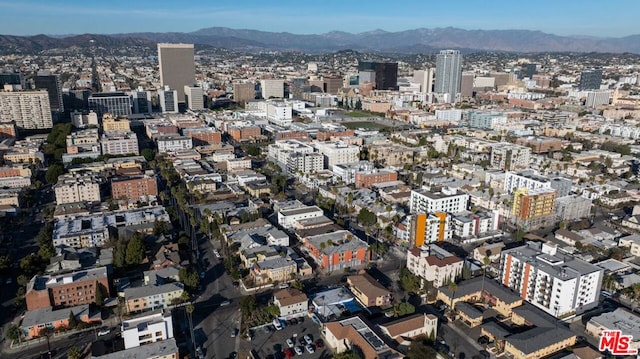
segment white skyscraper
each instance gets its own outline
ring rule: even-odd
[[[163,90],[159,90],[158,93],[159,102],[161,109],[162,113],[178,113],[178,95],[177,91],[172,89],[168,86],[165,86]]]
[[[429,93],[433,92],[432,89],[435,71],[435,68],[428,68],[425,70],[418,70],[414,71],[413,82],[420,84],[420,91],[424,93]]]
[[[52,128],[52,117],[48,91],[40,90],[35,91],[0,91],[0,123],[15,121],[16,127],[23,129],[37,129]]]
[[[264,99],[275,98],[284,98],[284,80],[278,79],[264,79],[266,80],[261,80],[261,84],[262,96]]]
[[[187,107],[191,110],[204,110],[204,93],[202,88],[197,86],[184,86],[184,90]]]
[[[444,102],[451,103],[455,103],[457,96],[460,92],[461,84],[462,56],[458,50],[442,50],[436,57],[436,75],[434,92],[443,96]]]

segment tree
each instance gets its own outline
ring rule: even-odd
[[[454,299],[455,297],[455,293],[457,289],[457,284],[454,282],[456,281],[450,281],[447,286],[448,288],[452,293],[450,307],[452,311],[454,309],[453,304]]]
[[[181,268],[179,271],[179,278],[182,283],[187,287],[191,289],[194,289],[198,287],[200,283],[199,275],[195,271],[187,269],[188,268]]]
[[[146,148],[141,151],[141,155],[145,157],[146,161],[149,161],[147,162],[154,160],[155,156],[154,150],[149,148]]]
[[[107,295],[107,291],[103,284],[97,281],[96,280],[95,289],[95,298],[94,302],[98,307],[102,307],[104,304],[104,299]]]
[[[169,233],[169,227],[168,223],[164,221],[156,220],[154,223],[153,234],[157,236]]]
[[[69,359],[80,359],[81,357],[81,353],[77,346],[73,346],[68,350],[67,357]]]
[[[14,324],[11,324],[8,328],[6,333],[6,337],[11,340],[16,341],[16,340],[20,340],[21,336],[21,331],[18,325]]]
[[[79,323],[77,319],[75,313],[74,315],[73,311],[70,311],[69,314],[68,323],[68,327],[72,329],[75,329],[78,325]]]
[[[373,212],[366,208],[362,208],[358,214],[357,217],[357,221],[362,225],[367,227],[372,226],[376,223],[377,223],[377,216]]]
[[[55,164],[50,165],[46,172],[45,176],[45,180],[46,180],[48,184],[56,184],[60,175],[64,174],[64,167],[60,164],[55,163]]]
[[[406,267],[402,267],[399,272],[399,283],[401,288],[405,291],[412,291],[414,292],[420,289],[420,278],[419,278],[409,271]]]
[[[276,317],[280,316],[280,310],[278,306],[274,305],[271,305],[267,307],[267,311],[272,317]]]
[[[335,359],[362,359],[365,358],[356,352],[357,351],[352,350],[348,350],[341,353],[333,354],[332,358]]]
[[[129,240],[126,247],[126,253],[125,260],[127,265],[135,265],[140,264],[144,261],[146,252],[143,235],[137,231]]]

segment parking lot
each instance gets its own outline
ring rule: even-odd
[[[285,351],[290,347],[287,343],[287,339],[291,339],[295,346],[291,349],[292,354],[297,357],[313,359],[318,358],[331,358],[331,351],[328,349],[320,332],[320,327],[309,318],[305,317],[302,323],[287,325],[280,330],[275,330],[274,325],[269,325],[267,329],[263,327],[254,331],[252,340],[250,344],[252,348],[258,355],[259,359],[265,359],[269,358],[278,359],[286,358]],[[306,334],[311,337],[315,351],[314,353],[309,353],[301,342]],[[294,350],[296,346],[302,350],[302,354],[296,354]],[[317,340],[321,340],[321,347],[316,347]]]

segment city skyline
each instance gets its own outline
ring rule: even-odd
[[[189,8],[179,3],[165,3],[161,5],[144,0],[134,3],[118,0],[110,2],[110,6],[73,0],[58,4],[34,1],[14,2],[0,1],[0,34],[11,35],[32,35],[41,34],[60,35],[90,33],[109,34],[135,32],[189,32],[208,27],[224,27],[304,34],[344,31],[354,33],[365,32],[380,29],[387,31],[399,31],[420,28],[432,28],[453,27],[469,30],[530,30],[566,36],[622,37],[640,33],[636,26],[634,17],[640,10],[640,3],[624,0],[620,6],[612,7],[603,2],[587,1],[575,4],[545,0],[537,2],[535,6],[521,5],[505,1],[492,1],[481,6],[469,0],[459,1],[454,6],[443,3],[427,3],[415,1],[406,1],[399,5],[390,6],[385,2],[369,2],[365,8],[361,3],[329,1],[321,3],[302,3],[286,0],[274,4],[251,0],[216,6],[201,0],[190,2]]]

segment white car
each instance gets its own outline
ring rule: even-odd
[[[293,348],[294,347],[294,343],[289,337],[286,341],[286,343],[289,348]]]
[[[309,345],[313,343],[312,339],[310,335],[305,335],[303,338],[307,345]]]
[[[305,345],[307,346],[305,347],[307,351],[311,354],[313,354],[315,351],[314,347],[310,344],[309,345]]]
[[[102,336],[107,335],[110,333],[110,329],[108,328],[104,328],[100,330],[97,333],[98,336]]]
[[[213,252],[216,257],[216,258],[220,258],[221,257],[219,253],[215,248],[213,251]]]
[[[302,355],[303,353],[303,351],[301,347],[297,346],[294,348],[294,352],[295,351],[297,355]]]

